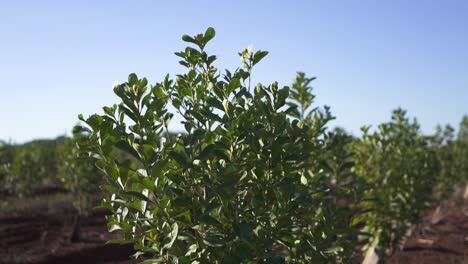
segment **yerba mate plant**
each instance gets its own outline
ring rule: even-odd
[[[455,144],[455,149],[454,149],[456,160],[455,165],[457,169],[459,174],[457,178],[460,183],[468,186],[468,115],[463,116],[463,117],[459,127],[457,138]]]
[[[37,140],[21,145],[6,145],[4,150],[8,161],[4,165],[7,170],[5,171],[6,175],[5,179],[8,185],[8,191],[12,196],[23,197],[33,194],[36,190],[43,186],[54,182],[57,170],[57,153],[56,149],[57,143],[53,140]]]
[[[298,72],[294,82],[291,87],[289,106],[296,106],[288,114],[306,124],[309,128],[309,137],[318,148],[311,155],[310,166],[307,173],[314,176],[314,172],[320,171],[320,178],[315,177],[315,181],[311,182],[311,188],[319,189],[327,189],[327,195],[324,196],[322,201],[328,208],[332,208],[333,218],[336,220],[331,227],[340,235],[334,237],[341,246],[343,252],[341,261],[350,262],[355,256],[354,248],[358,241],[358,236],[362,234],[356,226],[362,224],[357,217],[361,212],[361,208],[363,196],[362,193],[366,186],[365,182],[362,178],[358,178],[352,171],[354,164],[354,153],[352,147],[353,137],[348,134],[343,130],[338,128],[332,131],[327,131],[327,126],[330,120],[336,119],[331,114],[327,106],[322,109],[313,106],[315,96],[312,92],[313,89],[311,84],[316,78],[307,78],[303,72]],[[305,178],[306,185],[309,181]]]
[[[370,211],[362,217],[366,225],[363,231],[373,234],[367,246],[375,246],[380,256],[384,256],[383,251],[387,250],[388,255],[394,252],[399,242],[410,226],[419,223],[423,211],[431,206],[433,188],[436,182],[439,168],[435,153],[428,146],[427,138],[420,135],[418,122],[407,119],[405,110],[398,109],[393,112],[391,121],[380,125],[374,133],[369,132],[369,127],[363,127],[364,136],[355,146],[357,154],[355,172],[369,183],[369,187],[364,193],[364,198],[369,199],[366,206]]]
[[[252,68],[269,53],[247,49],[239,53],[243,67],[222,73],[213,66],[216,56],[208,55],[205,50],[206,45],[215,35],[214,29],[210,28],[204,33],[192,37],[184,35],[182,39],[194,45],[176,53],[187,70],[173,80],[168,76],[161,82],[151,86],[146,79],[131,73],[128,82],[114,86],[114,92],[122,102],[104,109],[105,114],[79,118],[88,125],[80,129],[88,133],[91,142],[79,145],[83,152],[95,158],[96,164],[105,174],[109,185],[102,187],[113,194],[102,205],[114,213],[108,220],[109,230],[125,233],[125,239],[113,242],[133,243],[139,254],[148,253],[154,257],[144,263],[315,263],[346,261],[352,249],[349,244],[344,242],[351,231],[347,228],[337,228],[334,224],[342,219],[333,202],[324,169],[318,159],[325,147],[323,143],[325,125],[331,117],[328,111],[312,111],[313,115],[305,119],[304,107],[299,111],[296,103],[287,104],[291,88],[281,87],[275,82],[267,86],[261,84],[251,87]],[[167,110],[173,107],[181,117],[185,132],[177,137],[170,137],[168,125],[174,115]],[[132,156],[132,159],[123,159],[116,153],[116,148]]]
[[[458,184],[460,184],[460,172],[457,166],[456,147],[456,142],[454,136],[454,129],[448,125],[444,127],[437,126],[435,135],[432,136],[430,141],[432,149],[436,152],[439,166],[440,166],[437,184],[434,189],[435,195],[439,200],[443,201],[449,198],[453,193]]]
[[[0,193],[5,194],[11,195],[14,191],[14,179],[12,178],[11,167],[12,162],[14,161],[15,151],[14,147],[10,144],[0,141]]]
[[[87,140],[86,135],[78,131],[74,131],[73,138],[62,138],[57,146],[58,158],[58,177],[63,183],[65,188],[73,194],[75,198],[75,206],[79,214],[83,214],[86,215],[93,205],[91,201],[92,195],[99,191],[99,184],[102,177],[102,172],[94,166],[93,161],[80,153],[77,144],[81,143],[82,144]]]

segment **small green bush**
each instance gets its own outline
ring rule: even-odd
[[[457,178],[460,183],[466,185],[468,184],[468,116],[465,115],[462,120],[460,124],[458,133],[455,145],[455,165],[458,171],[458,176]]]
[[[2,147],[3,151],[0,154],[3,158],[2,165],[4,169],[5,178],[4,179],[5,183],[4,187],[10,195],[17,196],[24,196],[31,195],[34,191],[47,184],[53,184],[56,179],[57,171],[57,155],[56,148],[57,142],[53,140],[37,140],[21,145],[6,145]]]
[[[150,86],[147,80],[131,73],[128,82],[114,86],[114,93],[122,100],[119,104],[104,108],[105,114],[79,118],[88,126],[78,128],[89,135],[90,142],[79,145],[83,152],[96,159],[96,164],[105,174],[109,184],[102,187],[113,194],[102,205],[114,213],[107,219],[110,231],[121,230],[126,238],[116,243],[134,243],[139,254],[150,253],[154,258],[144,263],[301,263],[344,262],[352,255],[353,247],[348,238],[356,233],[346,224],[337,224],[349,219],[349,215],[336,206],[330,187],[329,171],[324,162],[326,123],[333,118],[328,110],[309,109],[312,99],[308,85],[310,81],[301,73],[292,87],[281,87],[275,82],[267,86],[259,84],[254,87],[250,85],[252,67],[269,53],[247,49],[239,53],[243,67],[222,73],[213,66],[217,56],[208,55],[205,50],[206,45],[216,34],[210,27],[205,33],[192,37],[184,35],[182,39],[194,45],[176,54],[187,71],[172,80],[168,76],[161,82]],[[169,136],[168,124],[173,116],[168,109],[174,109],[182,118],[185,132],[175,137]],[[133,158],[124,158],[116,152],[115,147]]]
[[[436,152],[439,166],[439,173],[437,183],[434,189],[436,198],[441,201],[448,199],[450,195],[452,195],[456,185],[460,183],[459,170],[456,165],[457,160],[456,153],[456,142],[454,136],[454,129],[448,125],[443,128],[439,125],[436,129],[436,133],[431,138],[431,147]]]
[[[102,172],[96,168],[93,161],[87,157],[83,157],[77,146],[78,142],[84,142],[87,140],[86,135],[78,132],[74,134],[74,138],[62,138],[57,146],[57,163],[58,169],[57,176],[63,183],[65,189],[72,193],[75,198],[74,204],[78,214],[82,214],[86,215],[95,204],[93,204],[93,196],[99,193],[99,187],[102,177]]]
[[[416,120],[410,121],[406,116],[406,112],[400,108],[393,112],[391,121],[380,125],[374,133],[369,132],[369,127],[363,128],[364,135],[360,141],[356,142],[355,147],[357,153],[355,170],[358,176],[362,178],[369,184],[369,188],[364,192],[364,198],[368,200],[365,207],[369,212],[361,216],[366,225],[363,231],[372,234],[369,244],[375,246],[381,252],[386,249],[392,253],[410,226],[419,223],[423,211],[431,206],[433,189],[436,183],[439,167],[435,152],[429,147],[427,138],[420,135],[419,126]]]

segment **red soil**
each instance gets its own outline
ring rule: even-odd
[[[430,222],[435,210],[426,216],[423,223],[404,244],[403,249],[393,255],[386,263],[402,264],[409,263],[419,263],[430,264],[434,263],[453,264],[457,263],[464,264],[468,264],[468,210],[463,210],[463,206],[454,207],[453,206],[441,210],[441,218],[437,221]]]
[[[39,263],[43,264],[50,263],[104,263],[108,264],[113,263],[129,264],[139,262],[130,259],[130,255],[134,254],[132,245],[106,245],[105,242],[110,239],[116,238],[115,235],[108,233],[106,229],[106,222],[103,212],[97,212],[92,215],[83,219],[81,226],[81,238],[79,242],[74,243],[70,242],[71,235],[73,230],[73,216],[69,215],[41,215],[0,217],[0,263]]]

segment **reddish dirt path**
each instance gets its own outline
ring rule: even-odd
[[[405,243],[403,249],[390,258],[387,263],[401,264],[418,263],[430,264],[434,263],[449,264],[468,264],[468,211],[465,201],[465,205],[453,206],[441,210],[441,213],[435,222],[433,216],[436,210],[434,210],[424,218],[424,222]]]
[[[69,215],[42,215],[38,214],[30,216],[18,216],[0,217],[0,264],[9,263],[9,264],[20,263],[39,263],[43,264],[50,263],[65,263],[76,264],[81,263],[100,263],[105,264],[118,263],[122,263],[130,264],[139,262],[128,258],[134,253],[131,245],[106,245],[105,242],[110,239],[115,238],[115,235],[108,233],[106,229],[106,224],[103,212],[98,212],[82,220],[81,235],[81,241],[76,243],[71,243],[70,240],[72,229],[73,217]]]

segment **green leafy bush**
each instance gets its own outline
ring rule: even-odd
[[[455,145],[455,165],[458,171],[458,177],[456,177],[461,184],[468,185],[468,116],[465,115],[462,120],[460,124],[458,133]]]
[[[79,142],[86,142],[86,135],[79,133],[74,133],[74,138],[62,138],[57,146],[58,158],[57,156],[58,172],[57,176],[63,183],[65,188],[72,193],[75,199],[75,203],[74,204],[79,214],[87,214],[88,212],[94,204],[92,202],[93,196],[99,192],[99,184],[102,178],[101,172],[95,167],[94,163],[91,159],[82,156],[76,145]]]
[[[5,142],[0,142],[0,193],[7,195],[11,195],[14,191],[14,186],[13,182],[14,180],[12,176],[11,169],[11,164],[13,163],[15,154],[15,149],[12,145]]]
[[[125,234],[125,239],[117,242],[123,243],[132,242],[138,251],[137,256],[144,252],[154,256],[148,263],[158,262],[173,263],[305,263],[345,261],[351,255],[352,247],[346,238],[354,232],[346,225],[334,225],[346,216],[335,204],[329,184],[329,172],[323,164],[322,152],[326,150],[325,138],[326,124],[332,117],[328,110],[308,109],[313,98],[308,94],[299,95],[300,89],[308,89],[308,79],[300,73],[290,96],[290,87],[280,88],[276,82],[266,86],[259,84],[254,87],[250,85],[252,67],[269,53],[262,51],[245,50],[239,53],[243,67],[222,74],[212,64],[217,58],[206,53],[205,46],[216,34],[210,27],[205,33],[192,37],[184,35],[182,39],[194,45],[176,54],[188,71],[171,80],[168,75],[162,82],[150,86],[147,80],[131,74],[127,82],[114,87],[114,93],[122,100],[119,104],[104,108],[105,114],[79,118],[88,126],[78,128],[88,134],[90,141],[79,145],[82,151],[96,159],[96,165],[105,173],[108,184],[102,188],[112,193],[111,197],[104,200],[103,205],[114,213],[107,219],[110,231],[119,230]],[[172,106],[182,118],[186,133],[173,137],[169,136],[168,126],[173,114],[167,111]],[[118,154],[116,148],[134,158],[130,159]]]
[[[416,120],[410,121],[406,116],[406,112],[400,108],[394,111],[390,122],[381,124],[375,132],[369,132],[369,127],[363,128],[364,135],[360,141],[356,142],[355,147],[357,153],[355,170],[358,176],[366,180],[370,187],[364,193],[364,198],[369,199],[365,207],[371,211],[361,216],[367,225],[363,230],[373,235],[368,244],[375,246],[379,250],[386,250],[393,251],[411,224],[416,224],[420,221],[423,210],[429,208],[433,199],[432,191],[437,179],[439,165],[435,153],[429,148],[427,138],[420,135],[419,126]]]
[[[334,238],[342,250],[341,260],[345,262],[352,261],[355,257],[355,247],[358,242],[358,236],[363,234],[358,232],[357,226],[363,223],[356,217],[361,213],[362,193],[366,185],[364,180],[357,177],[352,170],[354,165],[354,152],[352,145],[354,138],[342,129],[336,128],[332,131],[327,131],[328,122],[335,118],[330,112],[328,107],[321,109],[313,106],[315,96],[311,84],[316,78],[308,78],[300,71],[291,87],[290,100],[287,104],[293,108],[288,114],[309,126],[309,138],[317,148],[311,153],[312,160],[309,161],[309,173],[313,175],[318,171],[320,176],[319,180],[311,182],[310,187],[328,190],[323,202],[333,213],[333,228],[341,235]]]
[[[444,127],[439,126],[436,128],[436,132],[431,138],[431,147],[436,153],[440,170],[435,188],[435,195],[438,200],[445,203],[449,197],[455,193],[457,189],[464,188],[468,181],[468,167],[467,163],[468,159],[468,117],[464,116],[460,125],[457,137],[455,137],[454,130],[451,126],[447,125]]]
[[[57,157],[56,146],[57,142],[54,140],[36,140],[26,144],[13,146],[13,145],[3,147],[6,155],[2,155],[6,161],[3,166],[8,167],[5,177],[8,191],[11,195],[18,196],[26,196],[31,194],[39,188],[45,185],[54,183],[56,181],[57,169]]]
[[[437,126],[435,135],[431,139],[431,146],[437,154],[440,168],[437,183],[434,189],[436,198],[442,201],[447,199],[451,195],[452,195],[456,185],[460,183],[460,178],[459,169],[456,165],[457,161],[456,152],[456,142],[454,136],[454,129],[448,125],[443,128],[441,126]]]

